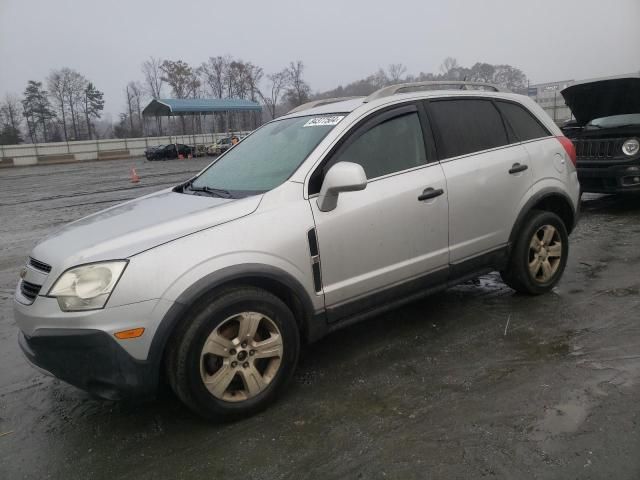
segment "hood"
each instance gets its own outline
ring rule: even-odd
[[[609,78],[574,84],[561,91],[567,105],[580,125],[584,126],[593,119],[623,114],[640,113],[640,75],[629,75],[620,77]]]
[[[80,219],[65,226],[37,245],[33,250],[32,257],[41,261],[57,266],[64,262],[64,268],[84,263],[105,260],[126,258],[177,238],[245,216],[255,211],[263,195],[252,196],[241,199],[229,199],[176,193],[168,189],[121,204]]]

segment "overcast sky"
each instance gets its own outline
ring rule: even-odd
[[[477,62],[507,63],[522,69],[533,83],[627,73],[640,70],[640,0],[402,0],[324,0],[320,1],[286,0],[239,1],[187,0],[0,0],[0,96],[7,92],[22,94],[28,79],[44,80],[51,69],[67,66],[79,71],[105,92],[106,110],[115,115],[124,109],[124,85],[131,80],[141,80],[140,63],[150,56],[184,60],[196,66],[211,56],[230,54],[262,66],[267,73],[281,70],[289,61],[300,59],[306,63],[306,79],[314,91],[326,90],[365,76],[391,63],[404,63],[409,73],[436,72],[444,57],[453,56],[465,67]]]

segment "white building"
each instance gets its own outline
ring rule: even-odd
[[[565,80],[565,81],[545,83],[540,84],[530,85],[528,89],[528,95],[538,103],[557,124],[563,124],[564,122],[573,118],[570,109],[566,106],[560,91],[576,82],[573,80]]]

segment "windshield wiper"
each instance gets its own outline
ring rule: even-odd
[[[610,128],[621,128],[632,127],[636,127],[640,126],[640,123],[628,123],[630,124],[610,125],[606,126],[598,125],[587,125],[588,128],[595,128],[599,129]]]
[[[194,192],[201,192],[206,193],[210,195],[215,196],[222,198],[233,198],[233,195],[229,191],[222,189],[212,188],[207,186],[199,187],[194,187],[193,184],[188,184],[187,187],[190,190]]]

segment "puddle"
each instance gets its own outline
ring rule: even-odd
[[[637,296],[640,292],[640,290],[636,287],[628,287],[626,288],[617,288],[605,290],[598,291],[597,294],[605,295],[617,297]]]
[[[572,331],[567,331],[562,335],[549,338],[542,338],[533,334],[531,330],[515,330],[507,335],[506,340],[517,344],[519,348],[523,350],[528,357],[535,359],[545,359],[549,357],[560,356],[567,356],[571,351],[570,342],[571,338],[575,336],[576,332]]]
[[[576,432],[581,426],[587,418],[589,410],[587,404],[579,401],[574,401],[560,404],[546,409],[544,418],[536,423],[533,427],[531,437],[534,440],[541,441],[557,435]]]

